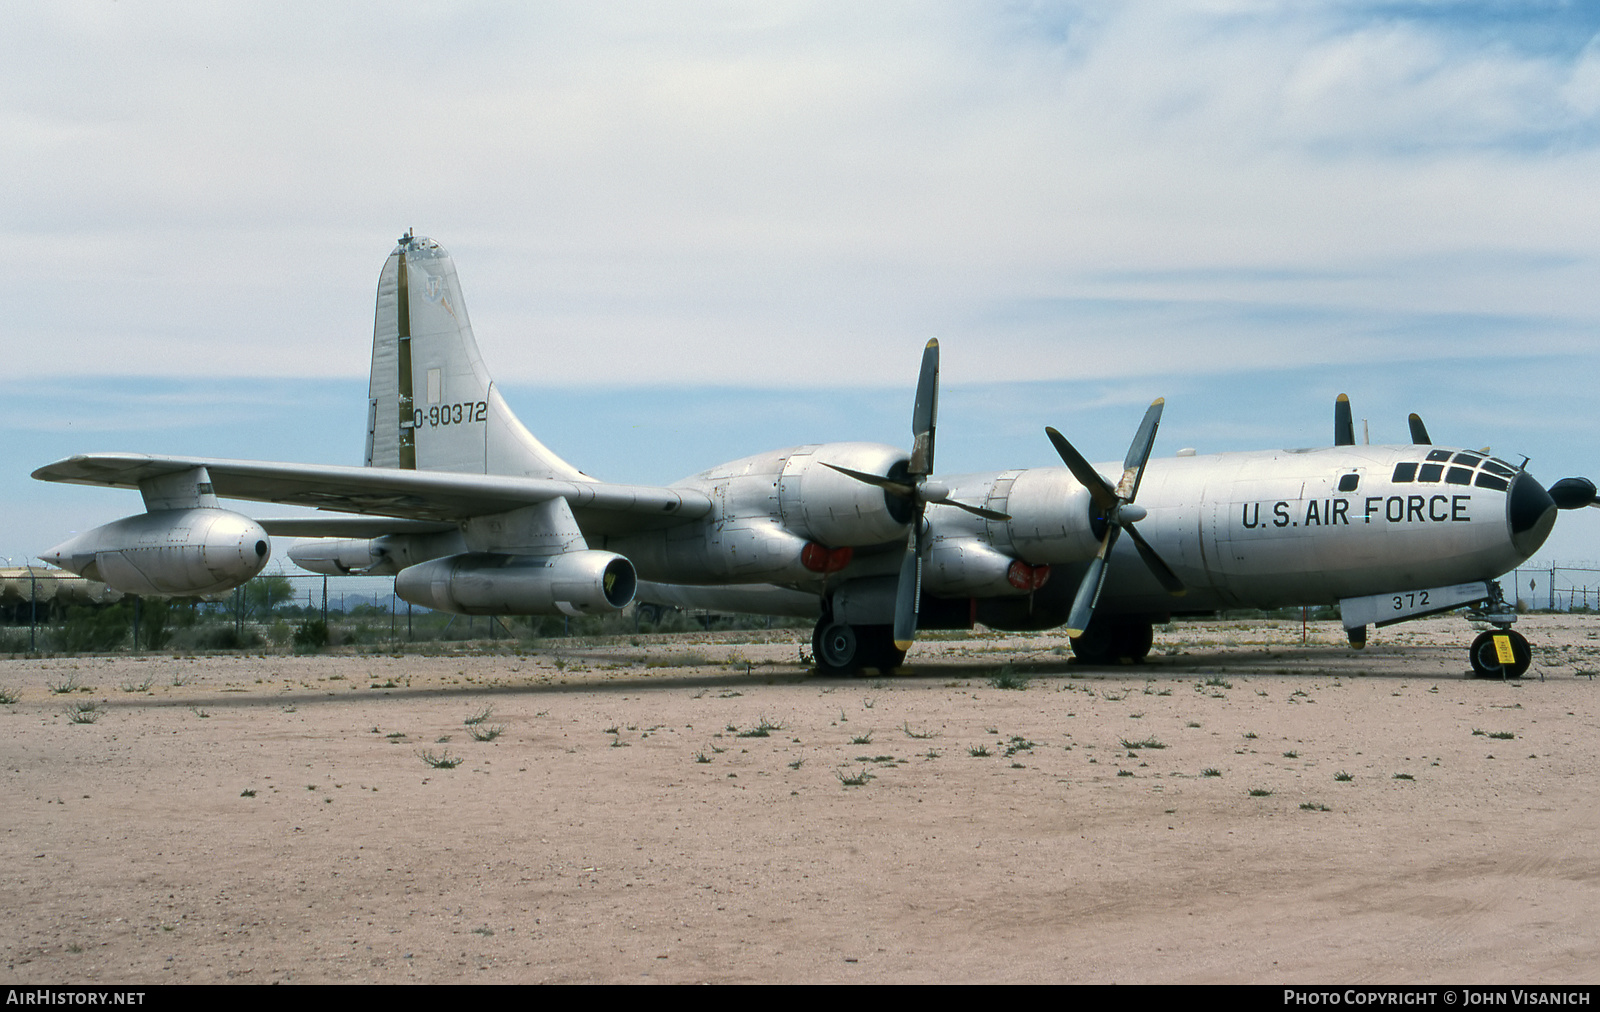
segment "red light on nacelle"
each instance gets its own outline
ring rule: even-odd
[[[1047,582],[1050,574],[1050,566],[1046,564],[1032,566],[1018,559],[1007,568],[1007,580],[1014,587],[1020,590],[1037,590]]]
[[[801,559],[802,565],[809,571],[821,574],[828,574],[840,571],[850,564],[853,557],[853,549],[849,547],[830,549],[814,542],[809,542],[802,548]]]

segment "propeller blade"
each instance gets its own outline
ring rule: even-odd
[[[1115,524],[1108,527],[1099,553],[1091,561],[1080,584],[1067,619],[1066,632],[1071,639],[1081,636],[1089,623],[1103,587],[1106,570],[1107,557],[1120,529]]]
[[[1416,413],[1411,413],[1408,418],[1412,443],[1418,445],[1431,445],[1431,439],[1420,415]]]
[[[1118,498],[1115,490],[1105,480],[1057,430],[1046,426],[1046,433],[1069,471],[1088,491],[1094,503],[1103,511],[1109,512],[1117,506]]]
[[[1135,546],[1146,565],[1168,593],[1174,596],[1183,596],[1186,592],[1186,587],[1173,571],[1148,543],[1138,531],[1136,527],[1130,526],[1125,529],[1133,539]]]
[[[1576,509],[1588,506],[1600,506],[1600,500],[1595,483],[1589,479],[1581,477],[1570,477],[1559,480],[1550,486],[1547,491],[1557,507],[1561,509]]]
[[[1012,520],[1011,515],[1004,513],[946,498],[946,499],[929,500],[930,504],[956,507],[971,514],[990,521],[1004,522]]]
[[[1352,411],[1347,394],[1340,393],[1337,397],[1335,407],[1334,446],[1346,446],[1355,445],[1352,415]]]
[[[909,650],[915,639],[917,614],[919,605],[922,545],[918,533],[914,530],[902,559],[897,587],[893,627],[893,639],[897,650]]]
[[[1131,502],[1136,498],[1138,487],[1142,479],[1142,472],[1152,450],[1164,404],[1164,398],[1157,398],[1148,409],[1125,458],[1124,475],[1116,491],[1119,498],[1126,502]]]
[[[913,445],[908,471],[912,476],[925,476],[932,473],[934,461],[934,440],[937,416],[939,367],[939,347],[937,339],[930,339],[926,344],[921,365],[912,422]]]
[[[910,483],[878,475],[851,469],[829,463],[823,462],[825,466],[854,479],[903,497],[913,497],[916,493],[916,486]]]

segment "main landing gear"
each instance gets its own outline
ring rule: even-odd
[[[866,669],[874,669],[883,674],[890,674],[904,663],[905,652],[894,647],[892,625],[853,625],[825,616],[815,625],[812,641],[814,662],[818,675],[838,677],[860,675]],[[1134,616],[1095,615],[1083,635],[1071,641],[1074,656],[1083,664],[1110,665],[1139,663],[1149,654],[1153,641],[1153,624],[1147,619]]]
[[[1510,628],[1517,618],[1516,611],[1505,601],[1499,582],[1490,582],[1491,595],[1483,609],[1482,618],[1495,628],[1480,634],[1473,641],[1469,654],[1474,673],[1479,677],[1508,678],[1521,678],[1531,664],[1531,648],[1524,637]]]
[[[1072,653],[1081,663],[1095,665],[1132,664],[1141,662],[1150,652],[1153,642],[1153,625],[1149,620],[1135,616],[1115,616],[1096,611],[1082,635],[1071,640]]]
[[[816,625],[813,635],[813,656],[818,674],[828,676],[852,676],[861,674],[863,669],[876,669],[883,674],[891,673],[903,664],[906,652],[895,647],[892,625],[850,625],[825,615]]]

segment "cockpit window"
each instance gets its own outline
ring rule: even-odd
[[[1515,468],[1499,458],[1491,458],[1480,452],[1433,449],[1426,455],[1430,463],[1421,464],[1410,462],[1396,463],[1391,480],[1395,483],[1446,483],[1508,492],[1512,480],[1520,472]],[[1352,473],[1341,476],[1339,491],[1354,491],[1360,474]]]

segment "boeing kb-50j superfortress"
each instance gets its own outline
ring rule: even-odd
[[[1478,636],[1469,653],[1478,673],[1523,674],[1531,654],[1495,579],[1533,555],[1550,532],[1558,509],[1600,504],[1589,479],[1567,478],[1546,489],[1521,467],[1482,452],[1434,447],[1414,414],[1409,445],[1356,445],[1348,401],[1338,399],[1333,447],[1150,458],[1163,404],[1153,402],[1121,466],[1089,464],[1057,430],[1045,430],[1066,466],[933,477],[939,346],[931,340],[924,351],[908,449],[858,442],[797,446],[723,464],[662,488],[593,480],[551,452],[518,421],[489,376],[472,333],[452,260],[436,242],[407,233],[382,268],[377,301],[364,468],[127,454],[78,455],[36,470],[37,479],[140,489],[147,510],[75,537],[41,558],[132,594],[209,595],[235,588],[261,572],[270,554],[269,534],[337,540],[298,543],[290,556],[313,572],[395,574],[398,596],[419,605],[464,614],[584,614],[619,610],[635,600],[817,617],[813,645],[819,671],[898,667],[919,628],[1068,628],[1077,657],[1091,663],[1141,659],[1151,647],[1152,624],[1182,613],[1338,603],[1353,646],[1363,645],[1368,627],[1477,603],[1495,628]],[[303,505],[347,515],[260,521],[221,507],[218,497]]]

